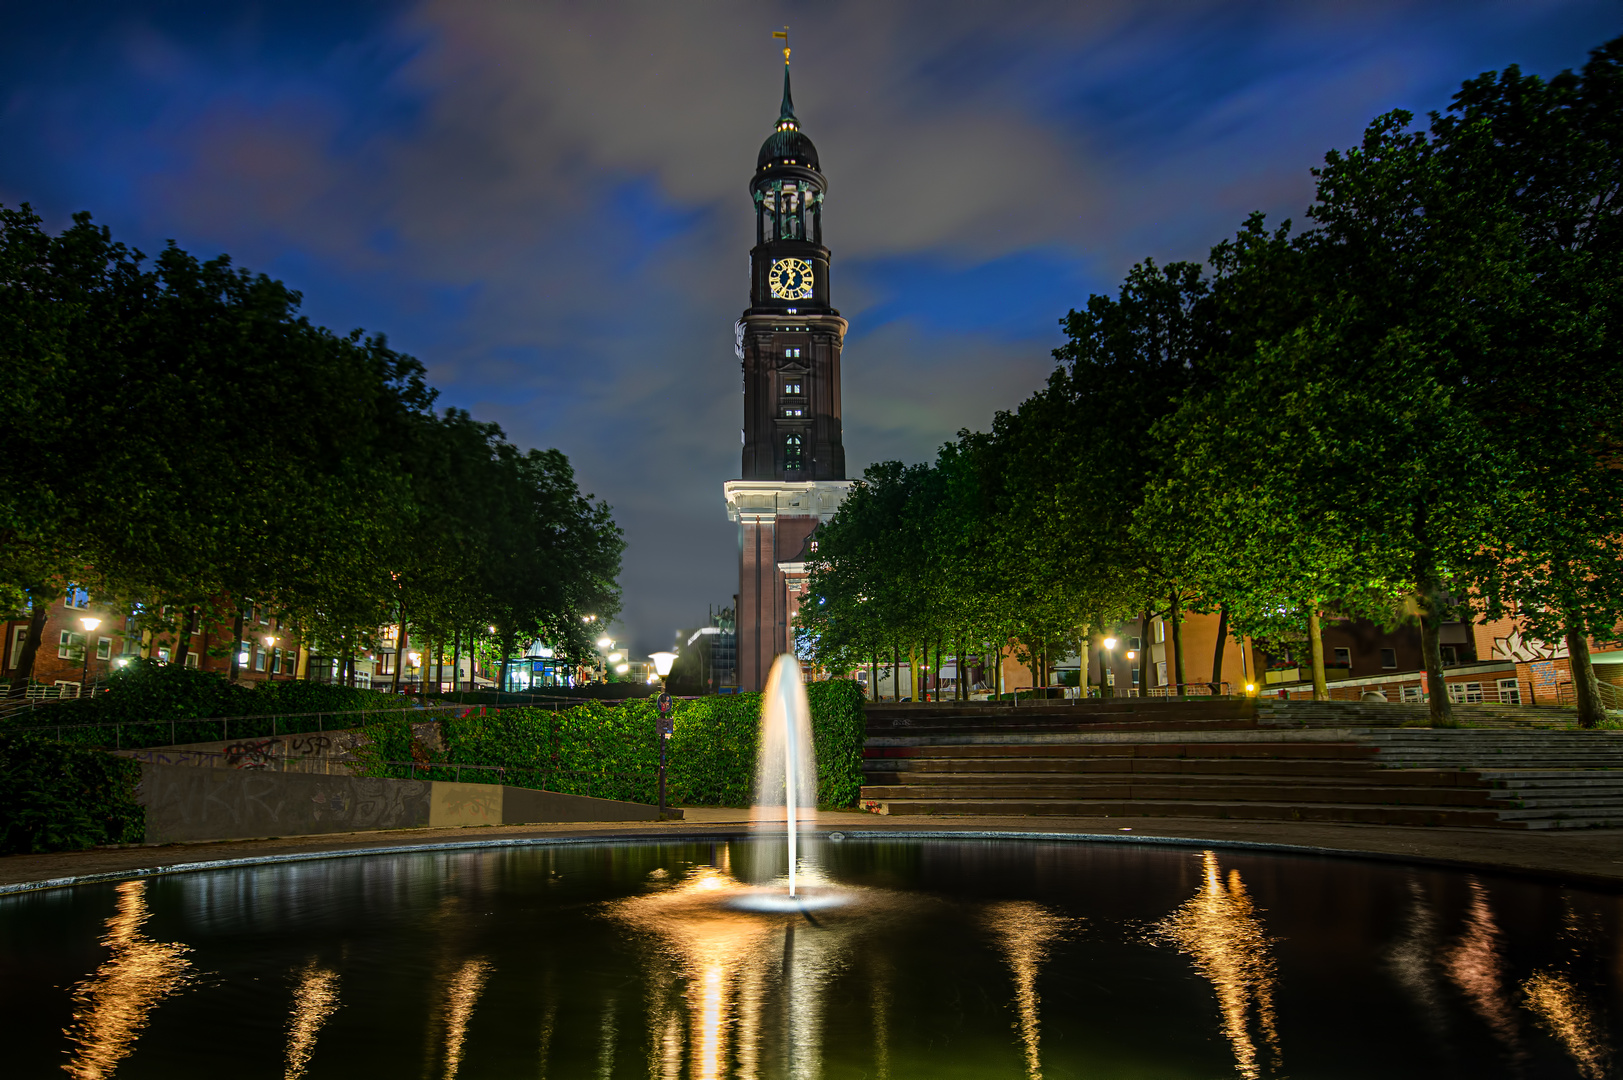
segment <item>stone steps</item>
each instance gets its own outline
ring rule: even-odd
[[[1493,808],[1504,805],[1489,788],[1457,787],[1404,788],[1387,785],[1320,784],[1293,782],[1168,783],[1164,781],[990,784],[967,779],[948,785],[893,784],[864,786],[863,798],[875,801],[1002,801],[1049,800],[1089,801],[1112,800],[1142,802],[1283,803],[1300,806],[1315,804]],[[1519,800],[1520,809],[1551,805],[1562,800]],[[1599,804],[1597,799],[1579,799],[1572,803]]]
[[[871,800],[864,797],[861,805],[872,812],[892,816],[945,815],[1002,816],[1146,817],[1214,818],[1219,819],[1314,821],[1383,825],[1538,828],[1551,827],[1533,814],[1512,823],[1501,819],[1502,811],[1492,809],[1361,804],[1206,801],[1187,800],[1101,799],[1096,800],[1056,799],[915,800],[905,799]]]

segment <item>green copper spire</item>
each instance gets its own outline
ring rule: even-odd
[[[779,123],[799,124],[794,111],[791,94],[789,64],[786,57],[785,64],[783,95],[780,111]]]

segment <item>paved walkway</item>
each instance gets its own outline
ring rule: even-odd
[[[890,818],[855,812],[821,813],[818,829],[880,833],[963,832],[1083,834],[1172,838],[1223,843],[1278,845],[1520,873],[1577,885],[1623,890],[1623,829],[1532,831],[1371,826],[1312,823],[1225,821],[1169,818],[931,817]],[[689,807],[682,822],[525,825],[362,832],[321,836],[117,848],[45,855],[18,855],[0,858],[0,891],[64,884],[88,876],[129,874],[216,861],[543,837],[654,837],[693,838],[737,834],[750,828],[747,810]]]

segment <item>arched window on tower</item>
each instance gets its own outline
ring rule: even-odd
[[[802,458],[802,437],[798,434],[788,434],[785,441],[785,471],[796,471],[803,469]]]

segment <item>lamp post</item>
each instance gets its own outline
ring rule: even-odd
[[[661,683],[657,706],[658,717],[657,732],[659,743],[658,805],[659,820],[666,820],[667,741],[673,732],[673,704],[666,686],[666,680],[678,655],[667,650],[650,654]]]
[[[93,617],[81,617],[79,621],[84,630],[83,661],[80,689],[80,696],[83,696],[88,679],[88,664],[90,653],[90,633],[100,625],[100,620]]]
[[[1101,671],[1101,697],[1109,696],[1113,697],[1113,687],[1110,682],[1110,674],[1113,670],[1113,651],[1119,640],[1113,636],[1107,636],[1102,643],[1105,649],[1105,655],[1101,658],[1105,669]]]

